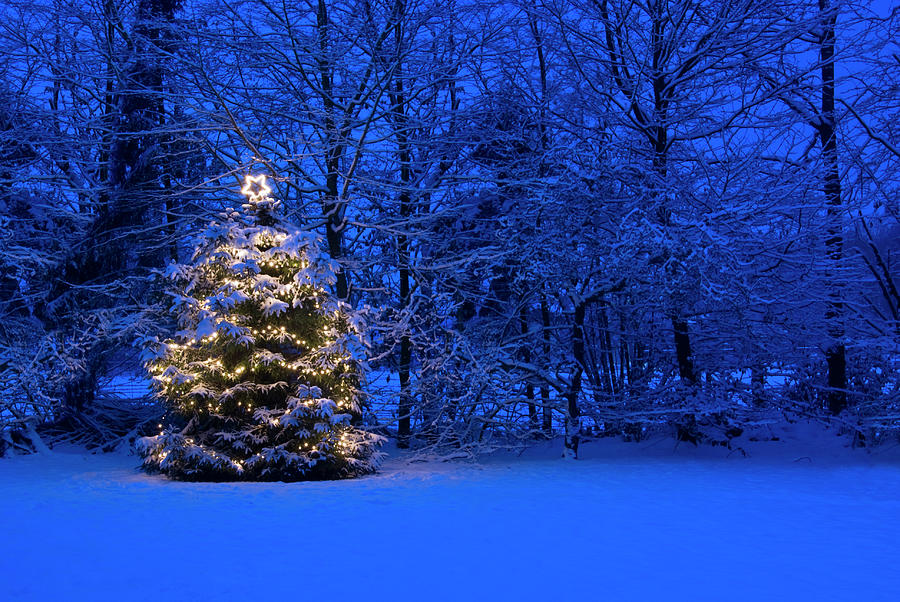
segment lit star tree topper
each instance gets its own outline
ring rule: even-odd
[[[366,354],[364,321],[348,304],[332,295],[336,267],[322,253],[320,239],[287,223],[279,215],[281,202],[273,198],[265,176],[247,176],[241,192],[248,198],[240,210],[211,223],[200,236],[193,258],[187,265],[173,264],[166,272],[173,300],[170,310],[180,328],[171,339],[146,338],[143,358],[157,394],[169,411],[158,435],[140,439],[138,445],[146,469],[183,480],[301,480],[343,478],[372,472],[377,466],[381,438],[361,428],[363,409],[361,390]]]
[[[245,179],[245,183],[240,192],[249,198],[247,199],[252,202],[270,198],[271,189],[267,183],[266,175],[253,176],[248,174]]]

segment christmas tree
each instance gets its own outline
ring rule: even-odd
[[[290,481],[346,478],[374,471],[382,438],[357,427],[361,417],[360,387],[365,359],[362,319],[328,291],[335,282],[333,263],[320,253],[320,239],[279,219],[280,202],[272,198],[264,177],[247,177],[242,193],[248,197],[241,211],[225,215],[204,231],[190,264],[172,265],[165,275],[174,286],[172,311],[180,329],[171,340],[160,341],[153,336],[145,340],[144,362],[152,378],[155,392],[169,410],[160,434],[140,439],[138,447],[148,471],[163,473],[174,479],[199,481],[272,480]]]

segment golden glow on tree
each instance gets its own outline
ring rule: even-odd
[[[172,312],[180,330],[164,342],[152,337],[146,341],[145,360],[157,394],[169,409],[169,418],[155,437],[143,438],[140,446],[147,469],[185,480],[296,480],[346,477],[372,471],[375,466],[380,438],[357,427],[362,414],[360,388],[365,360],[363,323],[350,307],[329,292],[336,279],[333,263],[323,255],[321,242],[314,234],[300,230],[278,219],[279,201],[272,199],[264,176],[248,176],[241,191],[251,201],[237,214],[229,214],[205,229],[191,263],[171,266],[166,274],[174,286]]]

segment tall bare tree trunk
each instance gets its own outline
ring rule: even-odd
[[[523,363],[529,364],[532,360],[532,355],[530,349],[530,342],[527,337],[529,330],[527,308],[523,301],[519,316],[520,326],[520,333],[522,336],[522,341],[519,345]],[[538,421],[537,408],[535,402],[535,389],[532,380],[527,380],[525,388],[525,395],[527,400],[527,404],[529,419],[529,428],[532,430],[537,430],[539,426]]]
[[[574,363],[572,368],[573,372],[568,390],[566,394],[564,445],[564,457],[570,459],[577,459],[578,448],[580,441],[580,410],[578,404],[578,398],[581,392],[581,388],[585,362],[585,347],[584,334],[585,304],[584,300],[579,300],[575,306],[574,311],[572,333],[572,340]]]
[[[411,280],[409,236],[406,232],[413,209],[410,187],[412,178],[411,164],[412,160],[407,128],[406,102],[404,85],[402,16],[405,9],[405,3],[399,0],[395,6],[395,14],[397,22],[394,27],[394,34],[397,56],[397,61],[394,67],[394,85],[390,95],[392,107],[392,119],[396,137],[400,170],[400,184],[399,201],[401,222],[397,240],[398,251],[400,308],[401,315],[410,305]],[[399,377],[400,391],[398,407],[398,448],[408,448],[411,434],[411,425],[412,401],[410,385],[412,345],[408,329],[405,328],[400,338]]]
[[[827,260],[826,281],[830,288],[825,316],[828,344],[825,353],[828,371],[828,387],[827,400],[829,411],[836,416],[847,407],[847,368],[846,351],[844,343],[843,306],[840,282],[839,267],[843,257],[842,210],[842,193],[839,171],[835,109],[835,32],[837,15],[829,0],[819,0],[820,12],[823,20],[820,50],[822,84],[821,117],[818,128],[822,148],[824,167],[824,189],[827,205],[827,231],[826,248]]]
[[[330,25],[326,0],[319,0],[317,7],[317,32],[319,48],[318,66],[321,84],[324,111],[325,127],[328,134],[325,162],[326,174],[322,205],[326,223],[326,238],[331,258],[339,262],[344,253],[343,244],[343,236],[346,226],[344,215],[344,206],[341,201],[338,181],[341,160],[344,150],[343,133],[340,129],[334,95],[333,66],[329,56],[330,51],[329,44]],[[343,300],[347,300],[349,296],[349,281],[345,267],[339,263],[336,286],[336,295]]]
[[[542,291],[541,302],[542,332],[543,345],[542,352],[544,367],[549,367],[551,359],[550,328],[551,324],[549,306],[544,293]],[[550,397],[550,390],[548,385],[545,383],[541,385],[542,425],[542,431],[549,438],[552,434],[552,409]]]

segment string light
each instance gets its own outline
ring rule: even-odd
[[[260,429],[281,428],[294,440],[273,447],[286,452],[287,463],[306,462],[288,449],[310,454],[341,455],[358,444],[345,435],[335,432],[336,419],[319,416],[324,407],[354,408],[355,364],[341,348],[338,337],[357,330],[335,305],[327,289],[316,285],[320,276],[317,270],[307,271],[312,246],[298,233],[289,235],[271,227],[256,226],[256,230],[241,230],[225,243],[216,243],[203,258],[203,245],[198,250],[195,292],[187,291],[181,299],[182,319],[208,319],[220,328],[203,337],[176,336],[178,342],[167,341],[160,351],[161,360],[148,366],[157,386],[184,414],[222,419],[225,425],[235,420],[241,431],[227,439],[226,451],[185,438],[180,444],[198,447],[205,458],[230,467],[230,471],[243,471],[242,461],[228,456],[238,454],[248,466],[261,467],[264,454],[257,453],[262,439],[271,436]],[[272,202],[266,176],[246,176],[241,192],[252,203]],[[258,316],[266,300],[276,300],[287,304],[287,313],[281,313],[282,324]],[[289,395],[299,395],[302,399],[284,398],[268,393],[279,389],[284,382]],[[257,411],[244,393],[262,404]],[[210,232],[220,238],[226,230],[213,228]],[[161,463],[168,451],[155,455]],[[297,391],[304,386],[309,388],[305,395]],[[301,320],[311,321],[312,331]],[[184,456],[178,455],[177,462],[184,463]]]

